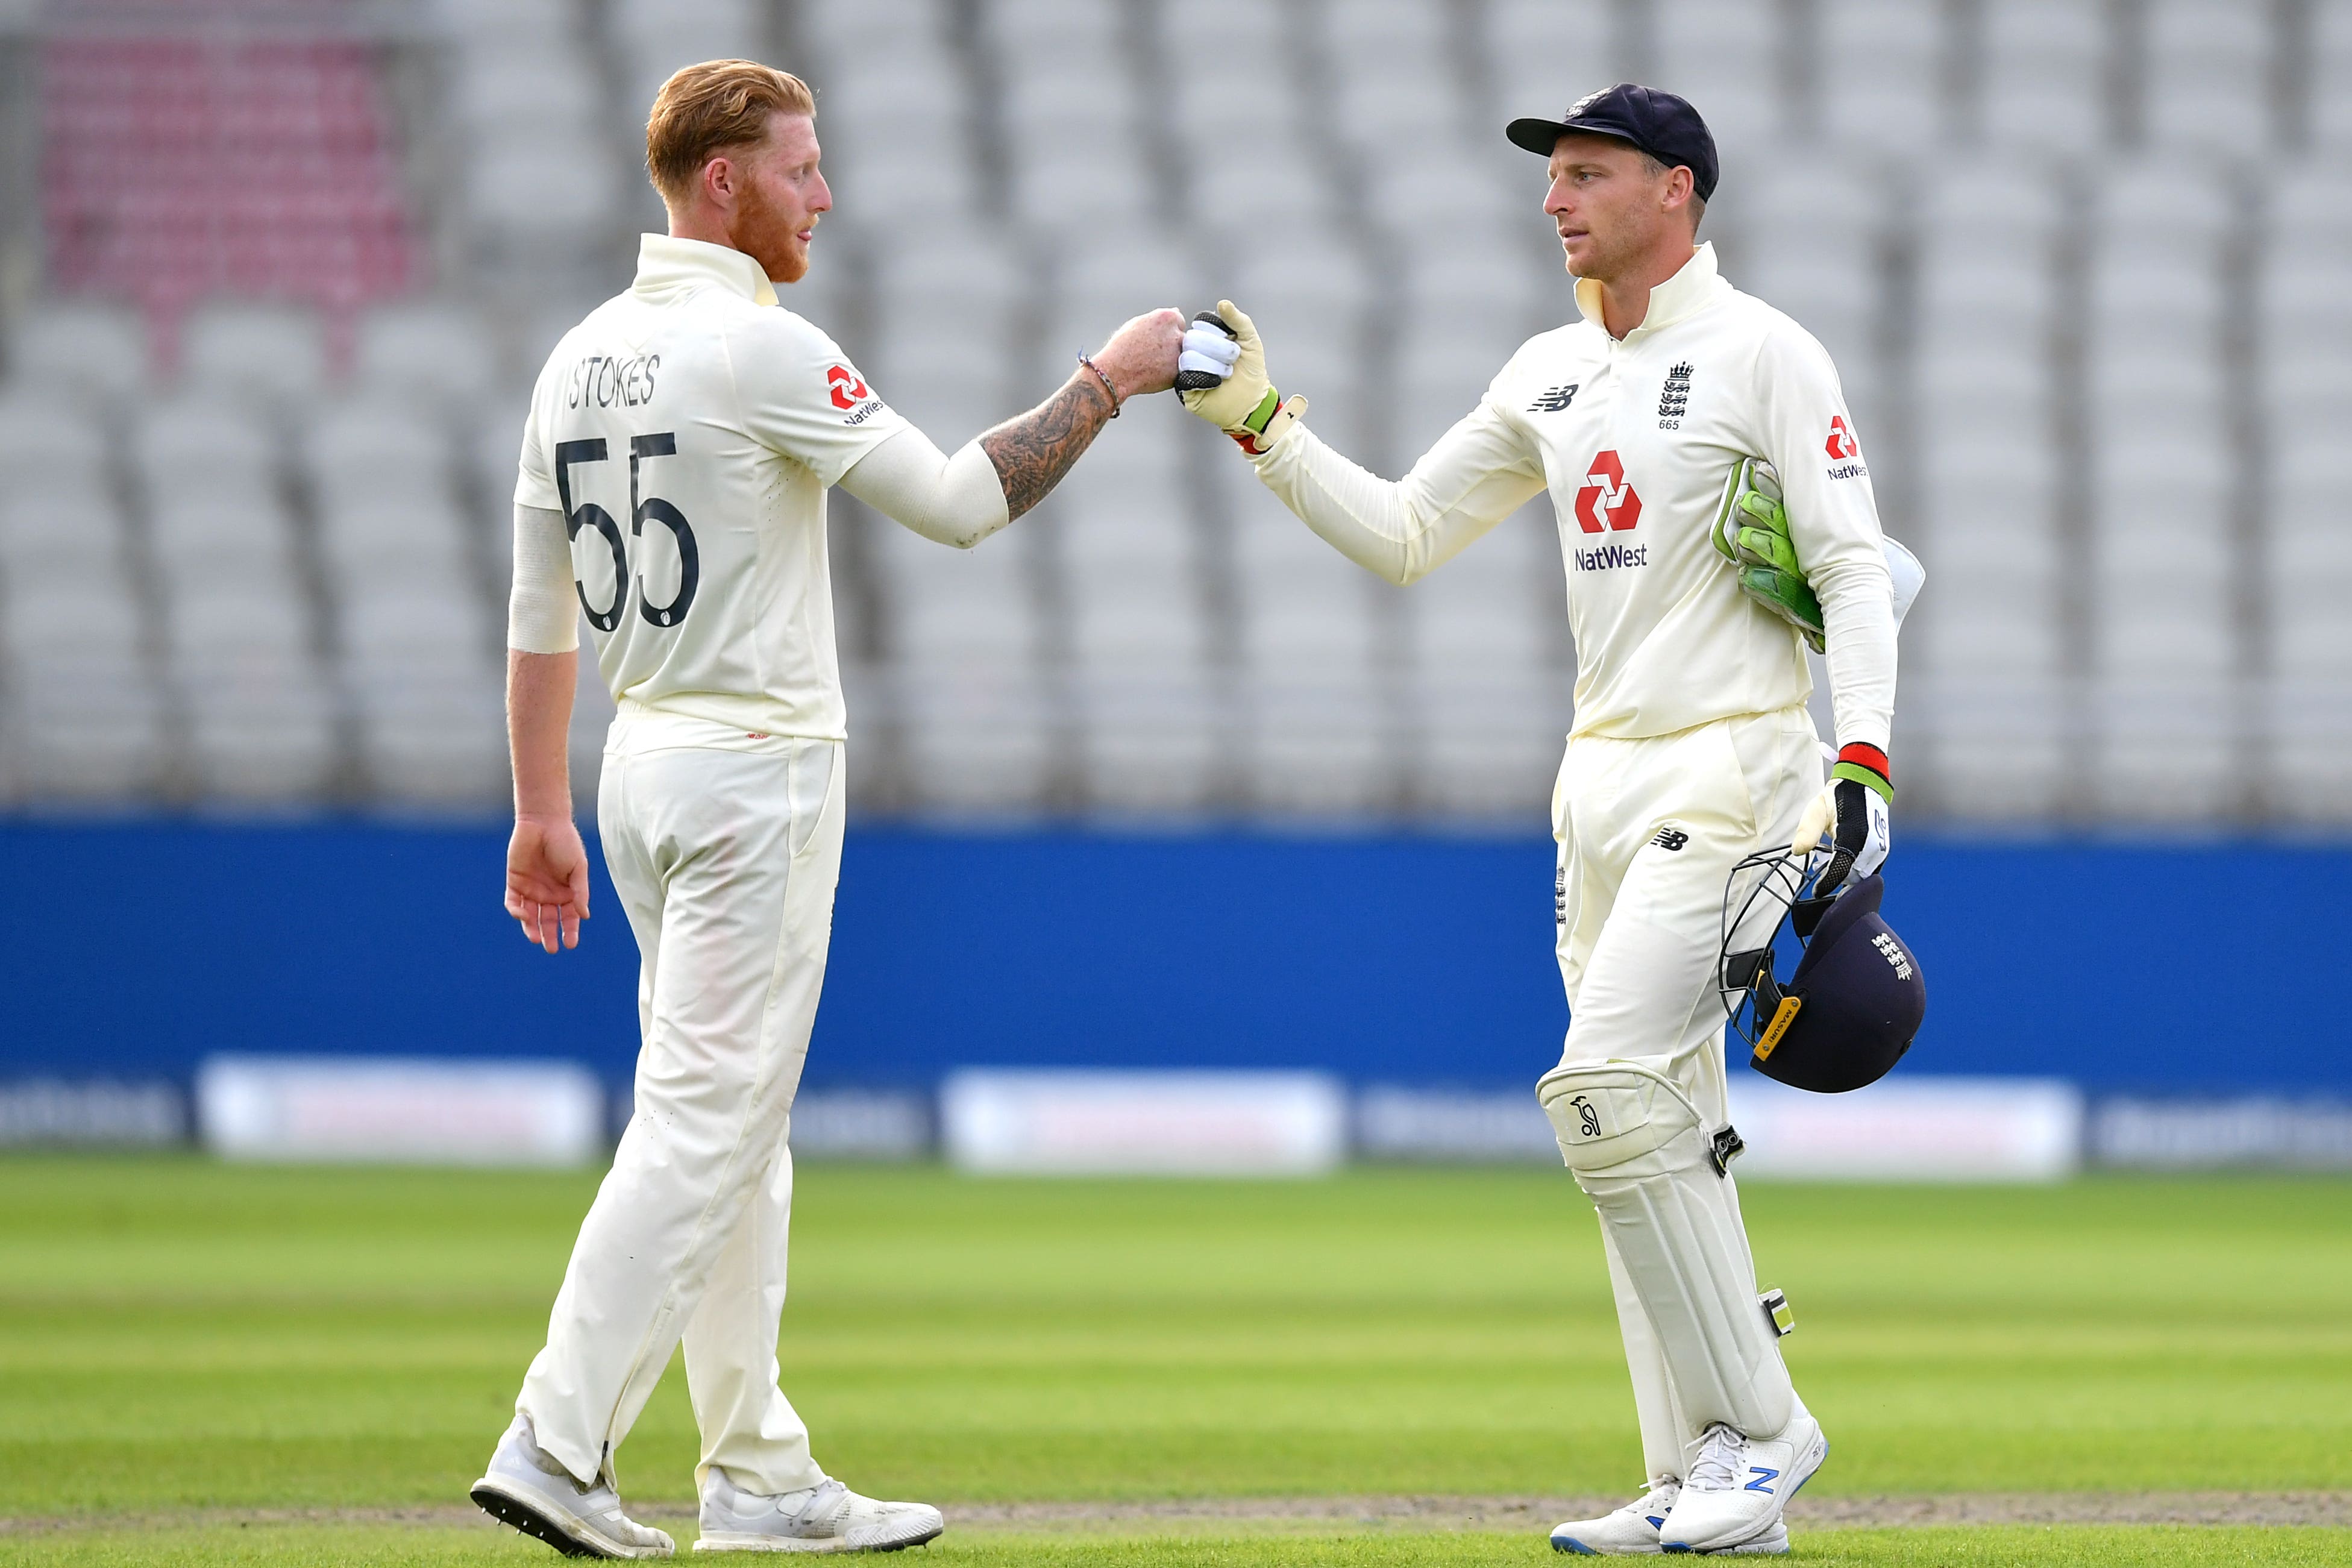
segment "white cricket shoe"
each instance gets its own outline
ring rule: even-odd
[[[701,1489],[700,1533],[695,1551],[805,1552],[892,1552],[930,1542],[944,1531],[940,1510],[929,1505],[867,1499],[829,1477],[815,1487],[772,1496],[742,1491],[716,1466],[709,1471]]]
[[[1682,1487],[1680,1481],[1672,1476],[1652,1479],[1642,1496],[1607,1515],[1596,1519],[1565,1521],[1554,1527],[1549,1538],[1555,1552],[1571,1554],[1601,1555],[1657,1554],[1660,1551],[1660,1532]]]
[[[1817,1421],[1801,1405],[1787,1428],[1770,1439],[1753,1439],[1720,1423],[1707,1428],[1685,1485],[1659,1533],[1664,1552],[1774,1554],[1788,1550],[1782,1514],[1787,1502],[1824,1462],[1829,1446]]]
[[[635,1523],[625,1514],[614,1486],[603,1473],[584,1487],[538,1445],[527,1416],[518,1415],[495,1450],[486,1474],[471,1488],[470,1498],[495,1519],[547,1543],[566,1556],[613,1559],[673,1556],[674,1542],[666,1532]]]

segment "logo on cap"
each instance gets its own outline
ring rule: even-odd
[[[1643,506],[1637,493],[1626,479],[1622,461],[1614,449],[1605,449],[1595,457],[1576,496],[1574,511],[1581,530],[1588,533],[1601,533],[1604,527],[1615,531],[1633,530],[1638,522]]]

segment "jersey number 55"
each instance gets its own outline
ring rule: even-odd
[[[633,587],[640,614],[646,622],[660,628],[678,626],[691,607],[699,581],[698,552],[689,521],[675,505],[656,496],[640,496],[640,466],[646,458],[676,455],[674,431],[632,437],[629,450],[630,539],[641,537],[648,519],[666,527],[673,534],[679,558],[679,584],[669,604],[656,605],[646,597],[642,578],[632,576],[627,545],[612,513],[592,501],[574,502],[570,475],[572,465],[607,460],[607,442],[601,437],[562,442],[556,446],[554,471],[566,521],[567,541],[575,541],[583,528],[592,528],[604,538],[614,561],[614,586],[611,604],[601,609],[590,602],[585,584],[574,584],[583,610],[593,627],[608,634],[616,628]]]

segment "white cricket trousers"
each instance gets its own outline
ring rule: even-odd
[[[826,963],[843,837],[843,747],[838,742],[778,737],[771,752],[654,744],[634,737],[627,715],[615,722],[604,759],[598,813],[604,856],[641,952],[639,1055],[633,1116],[580,1234],[551,1318],[547,1344],[531,1364],[517,1403],[543,1448],[581,1479],[607,1468],[682,1339],[702,1451],[697,1483],[716,1465],[746,1491],[774,1495],[821,1481],[804,1426],[780,1389],[777,1347],[785,1282],[792,1168],[786,1136]]]
[[[1663,1074],[1683,1089],[1712,1127],[1728,1121],[1723,1038],[1727,1017],[1717,987],[1724,891],[1734,864],[1759,848],[1787,845],[1824,780],[1818,737],[1806,710],[1731,718],[1640,741],[1580,736],[1569,741],[1555,791],[1557,955],[1571,1014],[1561,1064],[1631,1059]],[[1604,1225],[1603,1236],[1634,1393],[1648,1476],[1687,1477],[1686,1455],[1700,1436],[1681,1415],[1660,1342]]]

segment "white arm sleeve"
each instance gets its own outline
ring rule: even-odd
[[[555,654],[576,649],[578,637],[576,592],[565,521],[562,511],[518,503],[514,508],[513,572],[509,601],[509,647],[527,653]]]
[[[994,465],[976,439],[964,445],[951,457],[944,456],[923,432],[910,426],[897,433],[853,464],[838,480],[841,488],[924,538],[968,550],[1011,521],[1006,496]]]
[[[1893,583],[1871,483],[1832,362],[1817,342],[1800,331],[1769,338],[1757,362],[1760,446],[1782,478],[1792,543],[1822,605],[1837,744],[1863,742],[1888,750],[1897,665]]]
[[[1335,451],[1301,424],[1253,462],[1261,479],[1296,515],[1343,554],[1391,582],[1407,585],[1444,564],[1545,487],[1540,460],[1492,401],[1484,401],[1447,432],[1400,482],[1382,480]]]

